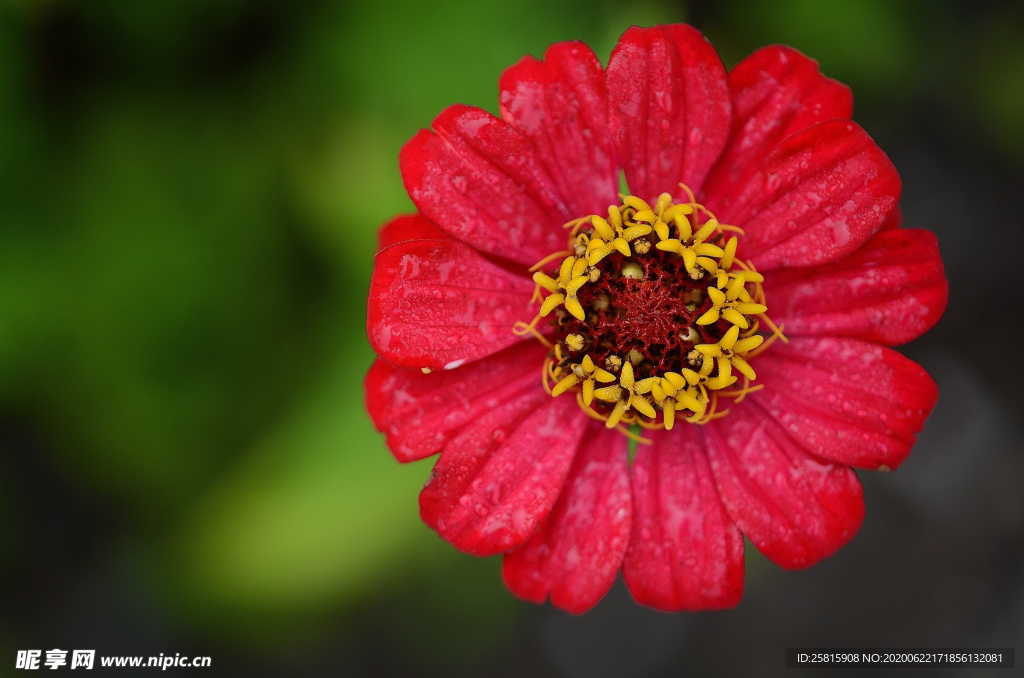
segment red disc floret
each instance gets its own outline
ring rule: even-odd
[[[716,343],[728,328],[728,323],[721,321],[711,325],[697,325],[696,320],[712,305],[705,292],[708,283],[707,279],[694,280],[689,276],[681,257],[652,248],[648,253],[627,258],[617,253],[607,257],[596,266],[602,273],[596,282],[586,284],[579,292],[579,300],[587,310],[587,317],[581,321],[561,309],[549,317],[556,328],[555,339],[565,345],[564,338],[575,333],[583,338],[583,347],[564,356],[564,364],[574,362],[587,353],[600,366],[612,355],[627,361],[632,353],[636,375],[640,378],[681,371],[686,364],[686,357],[695,344]],[[627,265],[638,266],[640,271],[632,275],[622,273]]]

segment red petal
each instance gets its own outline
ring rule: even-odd
[[[512,550],[525,542],[550,511],[559,493],[588,420],[571,397],[551,398],[538,385],[473,421],[447,445],[420,497],[421,517],[444,538],[463,551],[481,556]]]
[[[774,420],[758,409],[755,403],[745,403],[737,407],[727,416],[706,426],[708,452],[712,469],[726,509],[742,531],[766,557],[782,567],[792,569],[805,568],[833,553],[852,538],[863,520],[864,508],[861,485],[851,468],[817,460],[804,452]]]
[[[760,270],[814,265],[836,260],[852,252],[878,230],[897,203],[901,188],[899,175],[886,155],[860,127],[849,121],[830,121],[822,123],[789,137],[775,148],[762,162],[760,169],[742,185],[729,185],[729,192],[706,196],[707,202],[722,221],[744,227],[747,235],[740,240],[741,256],[751,258]]]
[[[766,386],[754,397],[800,445],[813,454],[844,464],[868,468],[896,468],[908,455],[916,436],[937,401],[937,386],[922,367],[896,352],[876,344],[837,338],[795,338],[788,344],[777,344],[756,361],[758,381]]]
[[[397,365],[435,369],[452,368],[495,352],[518,341],[511,328],[517,320],[529,320],[532,315],[529,305],[532,283],[486,260],[468,246],[446,237],[405,241],[387,247],[377,254],[369,293],[367,326],[371,344],[380,356]]]
[[[631,193],[651,199],[662,192],[678,194],[677,183],[684,182],[698,192],[705,177],[726,144],[731,119],[731,105],[724,67],[711,44],[695,29],[687,25],[678,24],[646,28],[633,27],[625,32],[613,52],[607,70],[607,81],[611,122],[620,164],[624,168]]]
[[[892,230],[901,228],[902,224],[902,209],[897,204],[889,214],[881,226],[880,230]]]
[[[847,336],[892,345],[907,342],[921,335],[938,321],[947,305],[948,285],[936,238],[930,231],[911,229],[897,229],[878,232],[859,250],[842,260],[824,267],[806,270],[786,270],[767,276],[766,293],[773,320],[783,325],[787,335],[814,335]]]
[[[613,585],[629,540],[631,513],[630,489],[627,471],[627,440],[621,433],[591,425],[581,444],[564,488],[549,518],[525,545],[505,556],[503,574],[507,586],[517,595],[532,602],[541,603],[549,596],[553,605],[575,614],[581,614],[595,605]]]
[[[537,150],[538,158],[555,182],[573,216],[604,212],[609,204],[617,202],[617,180],[613,146],[608,129],[607,98],[601,65],[589,47],[579,41],[553,44],[546,52],[545,62],[528,56],[504,72],[500,84],[501,116],[530,138]]]
[[[639,448],[631,472],[634,501],[634,527],[623,570],[626,583],[637,602],[668,611],[730,608],[738,604],[743,592],[743,538],[733,521],[727,514],[718,493],[700,434],[694,426],[684,425],[682,430],[655,433],[652,446]]]
[[[439,452],[450,438],[465,426],[524,390],[538,388],[539,372],[546,350],[538,342],[524,341],[488,358],[474,362],[454,370],[423,374],[419,369],[398,367],[381,360],[376,361],[367,375],[365,383],[368,410],[378,430],[386,434],[389,448],[400,462],[415,461]]]
[[[451,234],[481,250],[528,265],[565,246],[567,233],[560,226],[573,216],[557,194],[554,183],[543,168],[529,139],[510,125],[480,109],[457,105],[448,108],[434,120],[434,133],[423,129],[405,145],[400,156],[401,171],[409,195],[422,213]]]
[[[445,238],[446,234],[438,227],[427,219],[418,214],[399,215],[381,227],[378,233],[378,249],[382,249],[390,245],[407,240]]]
[[[758,162],[782,140],[815,124],[830,119],[849,119],[853,104],[852,95],[848,87],[821,74],[817,62],[791,48],[783,46],[769,46],[756,51],[737,65],[728,75],[733,107],[732,129],[727,146],[707,182],[706,191],[709,195],[727,194],[734,185],[743,185],[758,168]]]

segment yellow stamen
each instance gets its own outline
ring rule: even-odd
[[[574,374],[570,374],[563,378],[556,384],[552,390],[552,396],[556,397],[567,391],[572,387],[576,385],[579,381],[578,377]]]
[[[542,385],[545,391],[548,395],[552,395],[552,391],[549,382],[550,373],[549,372],[552,360],[548,357],[542,365]]]
[[[533,274],[532,278],[537,285],[553,293],[558,292],[559,288],[558,282],[554,279],[542,272],[538,271]]]
[[[674,426],[675,412],[674,404],[668,401],[663,407],[662,411],[663,413],[664,428],[667,430],[672,430]]]
[[[575,317],[581,321],[585,319],[585,313],[582,306],[576,297],[574,296],[565,299],[565,308]]]
[[[739,239],[735,236],[731,236],[727,242],[722,256],[720,260],[720,267],[723,269],[729,269],[734,261]]]
[[[595,397],[606,402],[617,402],[620,398],[621,390],[619,386],[615,385],[596,389],[594,392]]]
[[[519,336],[524,336],[529,333],[548,348],[552,348],[552,343],[542,334],[536,328],[536,324],[540,319],[541,316],[538,315],[528,324],[522,321],[516,321],[513,325],[513,333]]]
[[[627,402],[619,400],[615,405],[605,424],[608,429],[615,428],[624,415],[627,406]]]
[[[651,418],[655,418],[657,416],[655,411],[648,400],[641,395],[632,396],[629,404],[634,408],[643,414]]]
[[[531,272],[536,271],[542,268],[552,261],[562,258],[571,253],[568,249],[563,251],[555,252],[540,260],[528,269]]]
[[[625,388],[631,388],[634,383],[634,370],[631,362],[626,362],[621,369],[619,380],[621,385]]]
[[[583,384],[582,393],[583,400],[588,406],[593,402],[595,388],[594,385],[595,383],[593,379],[586,379]]]
[[[638,435],[632,431],[626,428],[620,426],[616,429],[624,435],[639,444],[643,444],[647,445],[652,444],[652,440]]]
[[[565,296],[560,293],[556,293],[545,298],[541,306],[539,314],[541,317],[545,317],[551,313],[551,312],[565,301]]]
[[[778,340],[789,341],[767,314],[763,276],[750,262],[736,258],[742,228],[721,223],[712,211],[700,204],[687,186],[680,185],[687,200],[676,203],[668,192],[658,196],[653,205],[636,196],[623,195],[619,205],[610,205],[605,216],[592,214],[564,223],[570,234],[567,248],[542,259],[530,268],[534,285],[531,298],[540,308],[530,323],[517,321],[512,328],[515,335],[531,334],[553,351],[542,366],[541,385],[553,398],[572,392],[584,414],[640,442],[648,442],[628,427],[673,430],[680,421],[702,425],[728,415],[729,408],[719,408],[723,397],[739,403],[748,395],[762,389],[750,361]],[[683,342],[676,357],[646,353],[643,344],[610,347],[605,330],[591,332],[595,318],[616,318],[615,288],[605,287],[604,280],[635,280],[658,284],[662,269],[655,258],[679,257],[684,276],[679,312],[686,316],[674,339]],[[536,328],[540,320],[551,316],[556,338],[554,344]],[[667,359],[680,361],[674,370],[662,372],[656,367]],[[592,284],[601,285],[600,292],[584,293]],[[741,377],[742,386],[732,387]]]
[[[734,347],[735,352],[745,354],[761,345],[764,341],[764,337],[760,335],[754,335],[749,337],[739,340]]]
[[[643,200],[635,196],[629,195],[622,195],[621,197],[624,205],[631,207],[638,212],[647,211],[651,211],[650,206]]]

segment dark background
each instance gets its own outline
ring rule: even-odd
[[[688,5],[670,2],[256,2],[239,0],[156,2],[7,0],[0,4],[0,585],[0,675],[13,674],[15,649],[96,648],[99,654],[212,654],[215,675],[265,676],[394,675],[623,677],[787,674],[783,649],[792,646],[1008,646],[1024,637],[1024,458],[1021,448],[1022,171],[1024,167],[1024,19],[1013,3],[730,1]],[[363,327],[376,226],[409,206],[397,168],[398,148],[447,104],[461,102],[495,109],[500,70],[557,40],[585,39],[604,60],[628,24],[694,22],[717,45],[728,67],[764,43],[785,42],[820,60],[824,73],[850,84],[856,96],[856,116],[903,172],[905,224],[937,231],[952,286],[949,311],[936,329],[904,350],[936,376],[943,395],[913,455],[895,474],[862,473],[869,514],[852,544],[806,572],[782,572],[748,547],[747,593],[735,612],[665,615],[635,606],[621,585],[582,619],[517,601],[500,584],[500,562],[461,555],[418,521],[416,494],[431,463],[397,466],[363,410],[361,380],[372,358]]]

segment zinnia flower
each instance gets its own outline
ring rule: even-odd
[[[900,177],[887,156],[851,118],[852,98],[848,87],[821,75],[816,63],[787,46],[763,47],[727,73],[712,46],[691,26],[673,25],[626,30],[605,69],[586,45],[571,41],[552,45],[542,61],[528,56],[502,74],[499,118],[474,107],[452,105],[409,141],[400,154],[401,175],[419,214],[399,217],[382,227],[369,298],[368,333],[379,358],[366,377],[367,409],[399,462],[441,454],[419,500],[423,520],[458,549],[479,556],[504,554],[504,580],[514,594],[579,614],[605,595],[620,570],[635,601],[664,610],[729,608],[742,597],[744,535],[768,558],[785,569],[805,568],[836,551],[856,534],[864,515],[862,489],[854,469],[892,470],[903,462],[937,397],[937,386],[921,367],[888,347],[916,338],[937,322],[947,303],[947,284],[934,235],[900,227]]]

